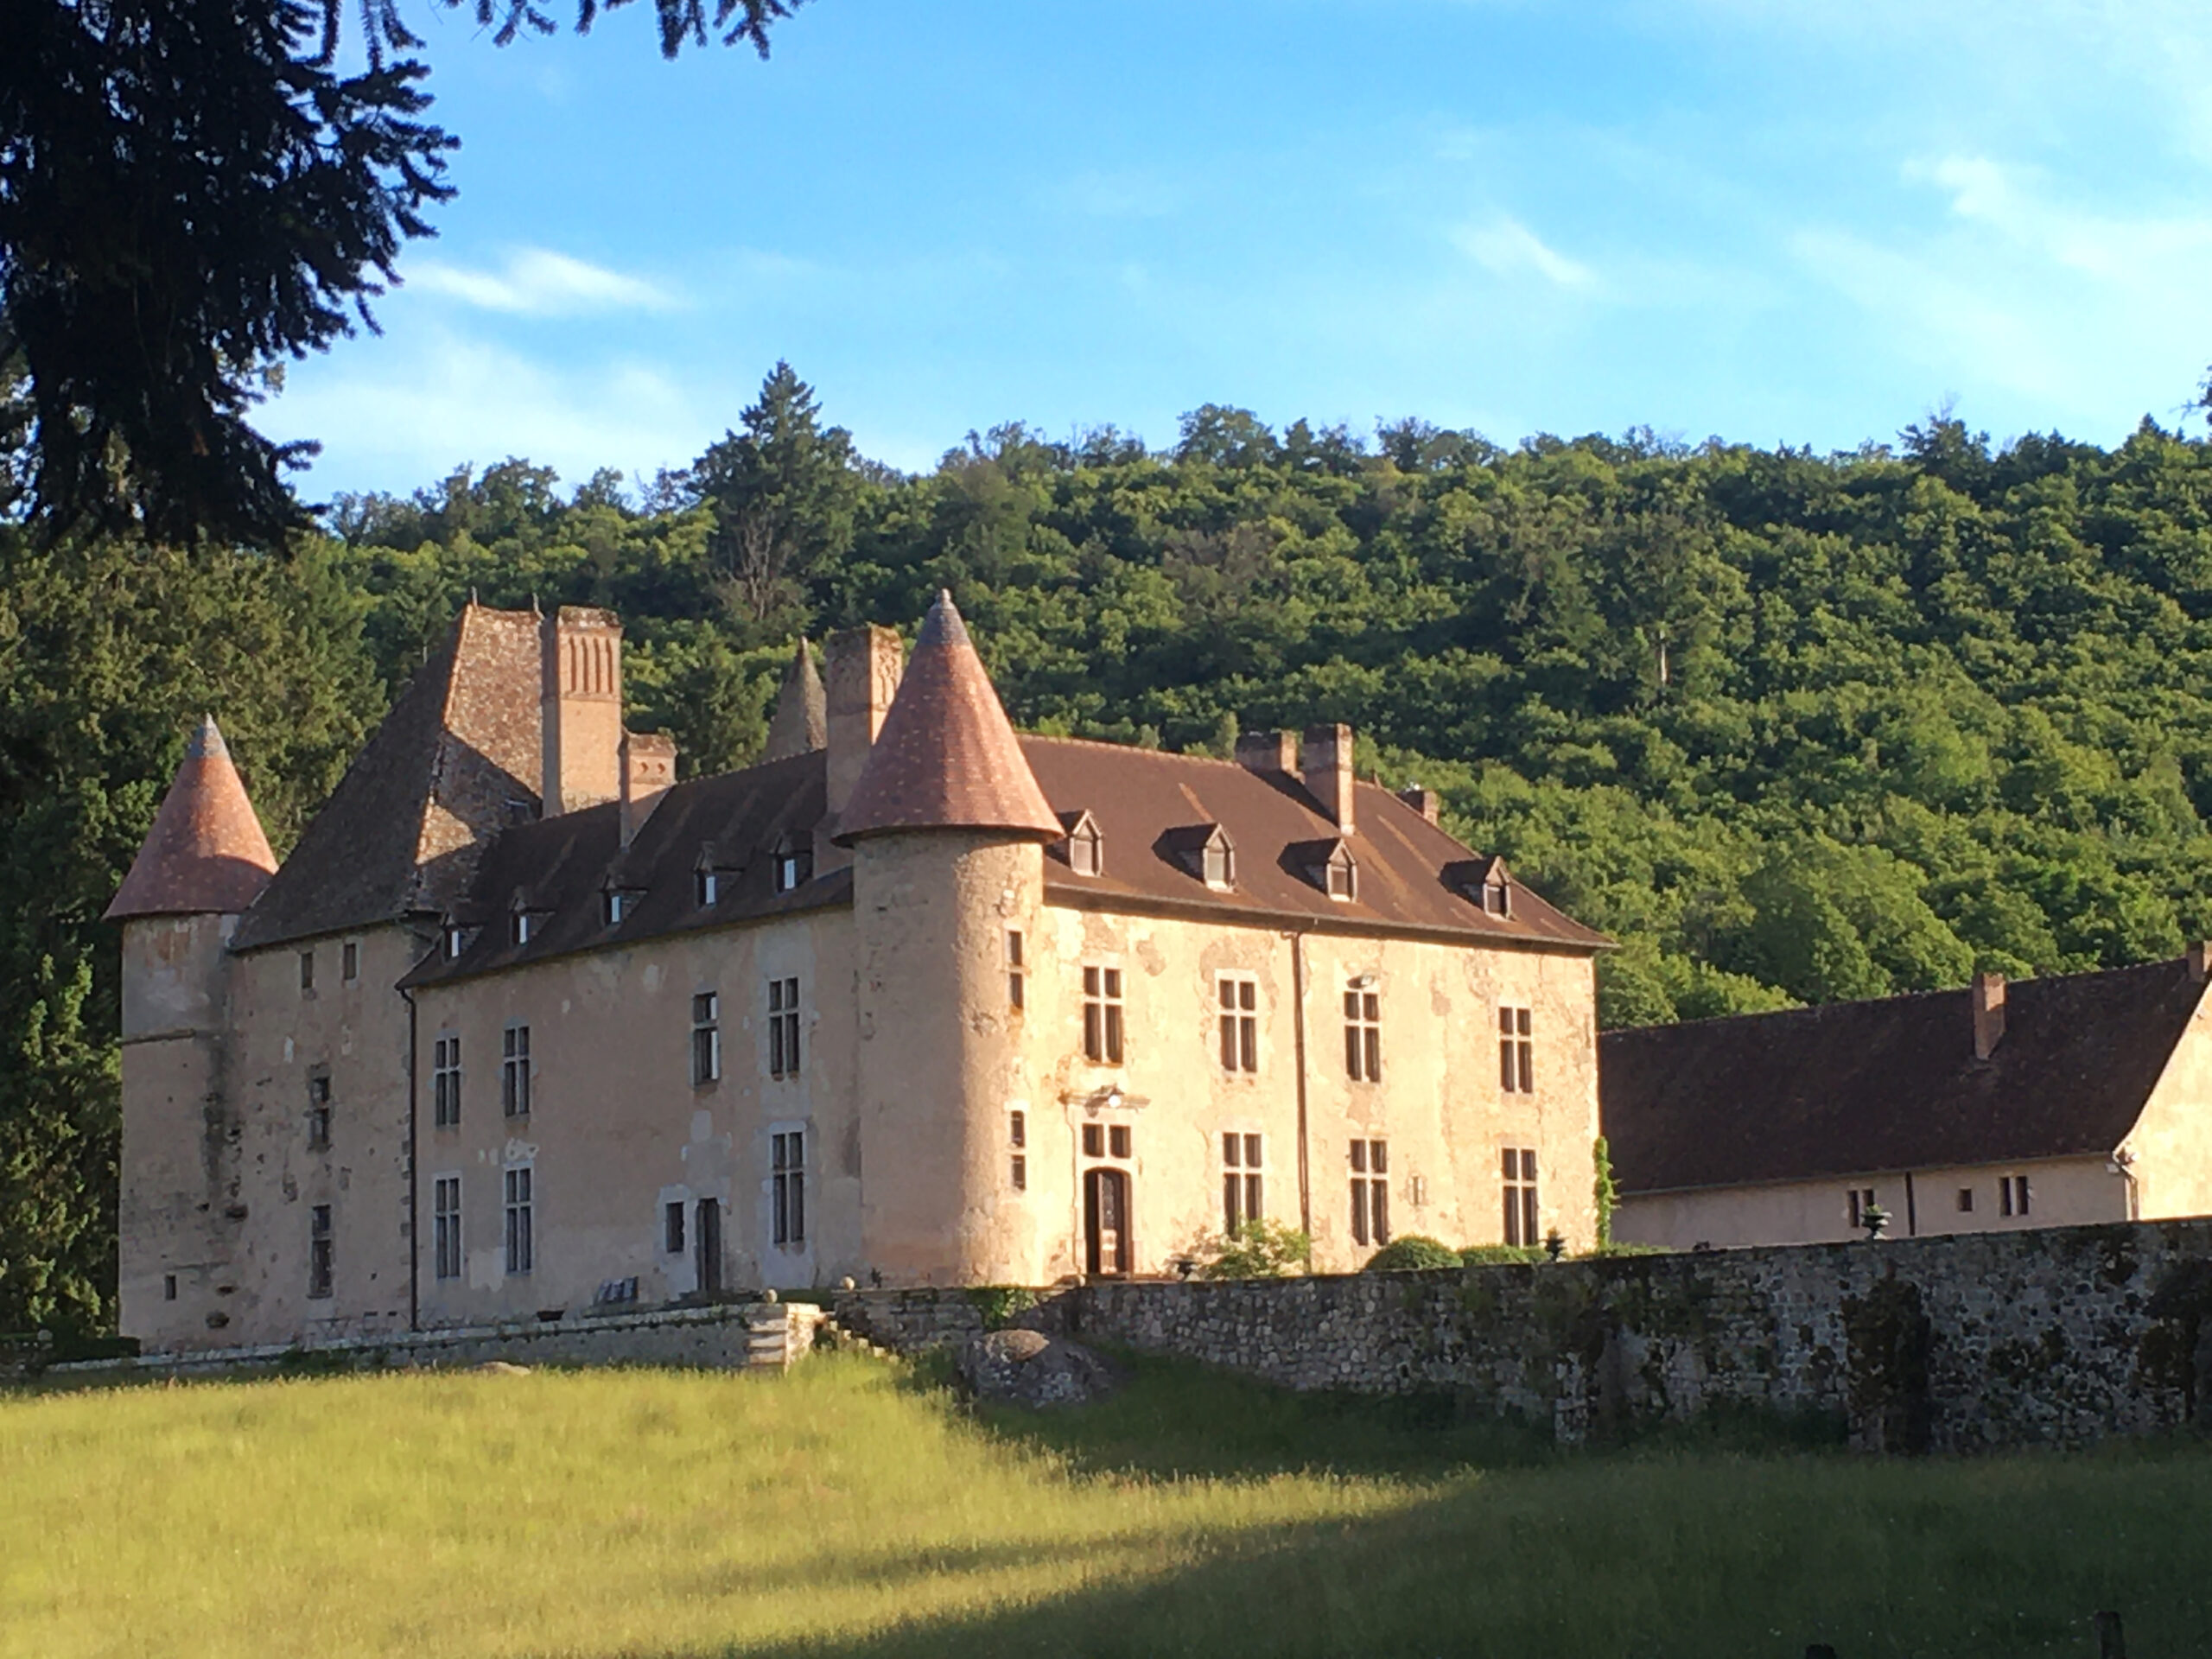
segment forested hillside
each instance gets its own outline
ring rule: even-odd
[[[408,496],[346,499],[328,516],[333,535],[283,561],[87,543],[42,553],[0,530],[0,1038],[23,1058],[0,1076],[0,1325],[101,1311],[112,1184],[114,940],[98,922],[201,707],[220,718],[280,851],[469,593],[497,604],[602,603],[624,614],[632,725],[674,732],[688,772],[741,765],[764,738],[764,709],[794,633],[874,620],[911,629],[940,585],[958,597],[1018,724],[1222,753],[1243,728],[1344,719],[1359,729],[1363,770],[1440,789],[1452,828],[1623,945],[1603,966],[1603,1018],[1628,1024],[1956,983],[1980,963],[2018,976],[2171,955],[2212,925],[2212,445],[2146,425],[2114,451],[2035,436],[1999,449],[1942,418],[1847,456],[1597,436],[1505,448],[1409,421],[1361,438],[1208,406],[1164,452],[1107,429],[1067,443],[1002,426],[912,478],[867,462],[781,368],[731,435],[688,469],[630,492],[611,474],[566,493],[551,474],[513,460]]]

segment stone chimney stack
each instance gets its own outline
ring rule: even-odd
[[[2006,982],[2004,975],[1988,972],[1976,972],[1970,989],[1975,1058],[1986,1061],[2002,1039],[2005,1032],[2006,1003]]]
[[[832,826],[851,797],[901,681],[905,665],[904,645],[897,632],[872,624],[833,635],[828,642],[827,710],[827,813]]]
[[[543,617],[541,626],[543,756],[541,815],[547,817],[619,799],[624,787],[620,621],[613,612],[587,607],[563,607]]]
[[[1243,766],[1261,774],[1297,775],[1299,763],[1296,740],[1293,734],[1278,730],[1239,734],[1235,745],[1235,759]]]
[[[1412,785],[1398,791],[1398,798],[1422,817],[1424,820],[1433,824],[1439,821],[1440,799],[1436,792],[1418,785]]]
[[[672,784],[677,752],[675,741],[665,734],[638,734],[624,732],[621,741],[620,844],[626,849]]]
[[[1302,752],[1302,770],[1306,788],[1315,798],[1324,814],[1333,817],[1338,835],[1349,836],[1355,833],[1353,753],[1353,733],[1347,724],[1311,726],[1305,733]]]

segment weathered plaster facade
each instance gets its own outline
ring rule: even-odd
[[[1592,957],[1602,944],[1434,828],[1433,805],[1354,782],[1344,728],[1271,745],[1236,764],[1014,735],[948,601],[903,666],[897,636],[869,628],[833,642],[826,697],[808,665],[789,679],[782,753],[747,772],[646,788],[625,758],[673,753],[619,726],[620,625],[602,613],[465,617],[437,699],[410,693],[264,895],[238,914],[139,912],[126,920],[124,1330],[162,1349],[372,1335],[838,1282],[946,1286],[1173,1274],[1247,1216],[1310,1230],[1317,1268],[1356,1268],[1387,1236],[1421,1230],[1463,1244],[1501,1238],[1510,1151],[1517,1227],[1589,1244],[1597,1100]],[[457,719],[507,757],[489,771],[455,764]],[[396,800],[404,831],[349,836],[331,812],[368,817]],[[1105,849],[1076,867],[1068,832],[1079,821]],[[1348,995],[1360,1009],[1361,1065],[1347,1059]],[[543,804],[513,792],[542,765]],[[1224,1060],[1224,995],[1241,1021]],[[1355,1237],[1352,1179],[1370,1206]],[[1502,1039],[1529,1057],[1502,1076]]]

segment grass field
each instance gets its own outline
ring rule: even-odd
[[[1965,1461],[1868,1462],[1836,1452],[1688,1446],[1561,1457],[1510,1433],[1426,1421],[1420,1411],[1302,1400],[1183,1367],[1145,1366],[1109,1405],[1054,1418],[973,1417],[904,1367],[831,1356],[779,1380],[666,1372],[414,1375],[0,1395],[0,1654],[57,1659],[93,1655],[1194,1654],[1798,1656],[1815,1639],[1860,1656],[2094,1654],[2093,1611],[2123,1609],[2135,1659],[2212,1651],[2212,1452],[2190,1443]]]

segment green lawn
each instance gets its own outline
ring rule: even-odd
[[[780,1380],[666,1372],[408,1375],[0,1395],[0,1654],[65,1659],[88,1655],[1258,1654],[1788,1656],[1818,1639],[1859,1656],[2094,1654],[2089,1614],[2120,1607],[2136,1659],[2203,1653],[2212,1641],[2212,1453],[2192,1443],[1967,1461],[1873,1463],[1828,1450],[1724,1451],[1713,1445],[1562,1456],[1497,1427],[1459,1428],[1421,1410],[1301,1400],[1182,1367],[1144,1366],[1119,1400],[1085,1414],[975,1420],[903,1366],[829,1356]]]

